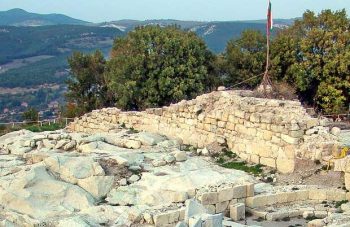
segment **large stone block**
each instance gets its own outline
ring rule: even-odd
[[[325,189],[312,189],[310,190],[309,191],[309,199],[312,200],[327,200],[327,190]]]
[[[91,176],[91,177],[83,179],[78,180],[78,185],[90,193],[94,198],[98,200],[101,199],[107,195],[110,191],[111,190],[114,183],[114,176]]]
[[[201,216],[202,222],[202,227],[222,227],[223,215],[221,214],[209,215],[211,214],[205,214]]]
[[[255,123],[259,123],[260,122],[260,118],[261,118],[260,114],[256,113],[252,113],[250,116],[250,121]]]
[[[230,200],[234,197],[233,194],[233,188],[226,188],[222,189],[219,189],[218,192],[218,198],[219,202],[229,201]]]
[[[346,200],[346,192],[341,190],[334,189],[332,190],[328,190],[327,193],[327,200],[330,201],[341,201]]]
[[[241,203],[233,205],[230,206],[230,219],[231,217],[234,221],[238,221],[246,219],[245,218],[245,204]]]
[[[246,185],[238,185],[240,186],[236,186],[232,188],[233,190],[233,198],[243,198],[247,197]]]
[[[309,190],[298,190],[300,191],[295,191],[296,197],[296,201],[305,201],[309,199]]]
[[[218,213],[216,214],[220,213],[225,212],[223,211],[227,210],[229,203],[229,201],[226,201],[218,203],[215,205],[215,213]]]
[[[247,184],[246,187],[246,197],[253,197],[254,195],[254,184]]]
[[[288,210],[282,210],[280,211],[269,213],[266,215],[266,220],[270,221],[281,220],[281,219],[289,217],[289,214]]]
[[[261,157],[260,159],[260,163],[261,165],[270,166],[268,167],[276,168],[276,160],[273,158],[269,158]]]
[[[275,204],[276,202],[276,196],[272,194],[270,195],[260,195],[252,197],[248,197],[246,200],[246,205],[251,208],[263,207],[269,205]]]
[[[199,196],[199,199],[203,205],[206,205],[215,204],[219,202],[218,197],[218,193],[216,192],[210,192],[206,193],[203,193],[203,194]]]

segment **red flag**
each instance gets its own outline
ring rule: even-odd
[[[267,20],[267,34],[269,37],[273,28],[272,10],[272,5],[270,0],[269,1],[268,7]]]

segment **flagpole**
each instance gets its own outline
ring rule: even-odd
[[[270,0],[268,0],[268,12],[267,21],[266,32],[267,44],[266,61],[266,65],[265,72],[263,78],[263,85],[265,96],[267,96],[267,86],[270,86],[270,89],[272,89],[272,85],[271,81],[269,77],[270,56],[270,36],[271,30],[270,26],[272,26],[272,18],[271,5]]]

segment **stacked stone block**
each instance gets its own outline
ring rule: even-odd
[[[245,198],[254,196],[254,184],[248,184],[244,185],[229,185],[218,188],[199,190],[196,195],[196,198],[200,201],[202,205],[204,205],[211,214],[215,214],[224,213],[229,210],[231,205],[234,205],[238,203],[245,203]]]
[[[129,128],[163,134],[169,137],[182,139],[184,143],[201,148],[220,139],[224,138],[229,148],[246,161],[273,167],[284,173],[294,172],[296,158],[319,159],[330,154],[332,145],[336,144],[336,138],[329,133],[319,136],[316,141],[313,136],[322,128],[322,121],[310,117],[300,103],[295,101],[270,100],[244,96],[238,91],[221,91],[199,96],[193,100],[185,101],[161,108],[148,109],[142,112],[122,112],[115,108],[111,108],[94,111],[78,119],[70,125],[70,130],[82,132],[112,132],[122,125]],[[315,133],[310,134],[313,129]]]

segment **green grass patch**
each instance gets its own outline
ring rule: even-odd
[[[315,216],[311,216],[306,218],[305,219],[305,220],[310,221],[317,219],[319,219]]]
[[[231,151],[225,150],[223,154],[227,157],[232,158],[233,158],[233,159],[237,157],[237,153],[236,155],[235,153]]]
[[[225,163],[225,159],[223,157],[219,157],[217,161],[216,162],[221,165]]]
[[[227,162],[229,163],[225,163],[221,164],[222,167],[230,169],[234,169],[239,170],[256,175],[261,174],[263,170],[262,169],[262,165],[258,164],[259,165],[254,165],[250,166],[246,164],[248,163],[242,162]]]
[[[135,129],[133,127],[128,130],[128,134],[135,134],[139,132],[139,131]]]
[[[62,124],[52,123],[54,124],[45,124],[41,126],[37,125],[32,125],[24,127],[26,129],[33,132],[37,132],[50,131],[55,131],[60,129],[64,129],[62,128],[66,127]]]
[[[345,204],[349,202],[348,200],[341,200],[343,201],[339,201],[335,203],[335,208],[337,208],[341,207],[342,204]]]

